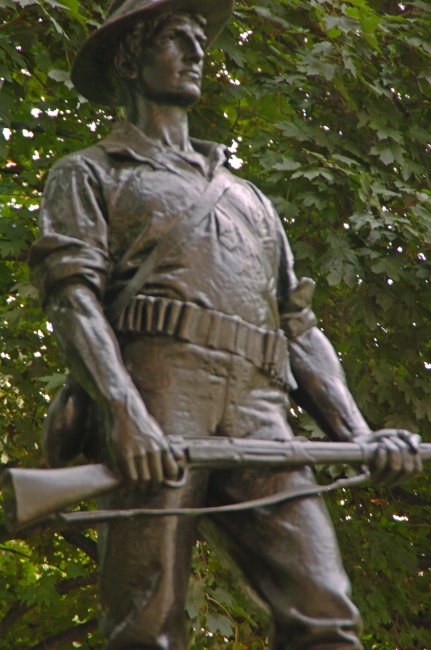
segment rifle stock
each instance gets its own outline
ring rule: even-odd
[[[213,438],[186,438],[171,436],[169,440],[172,451],[185,467],[191,469],[199,468],[218,469],[271,467],[276,468],[291,468],[342,463],[368,465],[376,450],[377,443],[362,444],[356,443],[311,442],[298,439],[282,442],[217,437]],[[122,480],[103,464],[90,464],[76,467],[57,469],[8,469],[1,478],[4,501],[5,523],[10,530],[16,531],[45,519],[51,515],[79,502],[99,496],[120,486]],[[431,460],[431,444],[421,444],[420,453],[424,461]]]
[[[16,468],[7,470],[2,477],[2,484],[5,524],[9,530],[16,531],[45,519],[56,512],[85,500],[90,499],[115,489],[120,485],[121,481],[109,468],[102,464],[90,464],[76,467],[56,469],[24,469]]]

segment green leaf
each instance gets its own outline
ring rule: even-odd
[[[286,121],[285,123],[281,122],[276,123],[274,126],[280,129],[285,137],[296,139],[301,142],[308,139],[308,130],[306,125],[300,124],[296,124]]]
[[[38,381],[39,381],[45,384],[45,390],[51,392],[56,390],[63,386],[67,378],[67,374],[63,373],[57,373],[50,375],[46,375],[38,377]]]
[[[389,165],[393,163],[400,163],[402,164],[404,160],[402,147],[395,143],[391,143],[384,141],[380,143],[377,143],[371,148],[369,153],[372,155],[375,155],[379,157],[385,165]]]
[[[337,68],[334,64],[326,62],[320,58],[310,54],[305,56],[301,65],[301,69],[309,76],[320,76],[329,81],[333,79],[336,73]]]
[[[81,13],[80,8],[80,4],[79,0],[62,0],[61,5],[67,8],[72,16],[81,24],[85,25],[86,21],[86,16]]]
[[[66,80],[70,80],[70,73],[69,73],[65,71],[56,69],[53,69],[48,71],[48,76],[52,79],[59,82],[65,82]]]
[[[213,613],[209,613],[206,620],[207,627],[210,632],[215,633],[220,632],[223,636],[228,637],[232,635],[233,631],[233,626],[231,620],[226,616],[221,614]]]
[[[284,159],[283,162],[279,163],[275,163],[273,166],[274,169],[278,171],[290,171],[298,169],[300,167],[300,163],[296,161],[287,159]]]
[[[336,29],[343,33],[347,34],[353,30],[356,30],[358,26],[357,21],[353,19],[346,16],[326,15],[324,19],[327,30],[332,30]]]

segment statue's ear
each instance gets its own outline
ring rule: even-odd
[[[128,80],[136,80],[138,76],[138,71],[137,67],[136,62],[124,48],[123,44],[120,44],[118,48],[117,52],[114,58],[114,67],[118,75],[122,78]]]

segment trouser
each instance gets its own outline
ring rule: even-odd
[[[350,586],[341,563],[336,538],[323,501],[314,497],[296,500],[285,504],[232,514],[217,515],[214,520],[227,540],[230,553],[256,592],[270,607],[274,625],[273,649],[278,650],[359,650],[363,647],[358,639],[360,617],[350,598]],[[165,434],[188,436],[218,435],[276,440],[287,440],[293,435],[286,421],[288,397],[259,370],[240,357],[162,338],[141,337],[124,345],[123,353],[126,364],[150,412],[160,424]],[[106,650],[183,650],[188,647],[185,631],[185,605],[193,544],[197,534],[196,518],[167,516],[158,518],[150,517],[107,524],[100,534],[102,631],[107,639]],[[191,507],[238,502],[309,484],[314,481],[310,469],[301,471],[235,470],[213,472],[193,471],[182,489],[163,488],[154,495],[115,494],[105,497],[104,507],[152,507],[156,508]]]

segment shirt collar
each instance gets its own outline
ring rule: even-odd
[[[133,160],[144,161],[149,159],[157,161],[170,168],[174,157],[187,161],[187,152],[182,152],[166,146],[148,137],[136,126],[129,122],[121,122],[116,124],[110,134],[100,140],[98,144],[103,147],[108,154],[116,155]],[[212,175],[220,167],[226,164],[226,146],[213,142],[191,138],[191,143],[194,150],[204,156],[207,160]],[[191,157],[189,162],[196,164]]]

